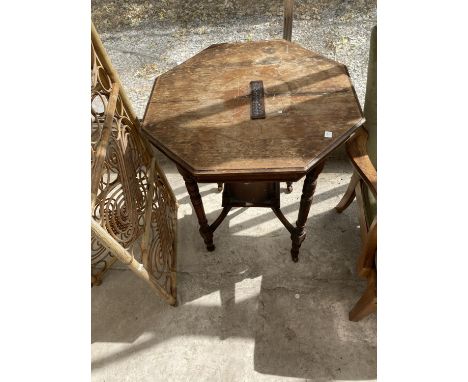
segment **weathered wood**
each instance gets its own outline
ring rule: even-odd
[[[283,34],[283,39],[290,41],[291,41],[292,37],[292,33],[293,15],[294,0],[284,0],[284,13]]]
[[[345,66],[301,47],[297,44],[282,40],[221,44],[211,46],[175,68],[158,77],[155,83],[143,122],[143,129],[151,142],[180,166],[190,172],[198,182],[207,182],[238,180],[271,180],[296,181],[302,177],[316,164],[347,139],[364,121]],[[264,84],[266,119],[250,120],[250,84],[251,80],[262,80]],[[326,131],[333,133],[331,138],[324,137]]]
[[[297,263],[298,257],[300,247],[306,236],[305,223],[306,223],[312,202],[313,195],[315,191],[317,179],[322,170],[325,162],[323,161],[308,173],[304,181],[298,216],[296,223],[296,227],[291,234],[292,245],[291,254],[292,260]]]

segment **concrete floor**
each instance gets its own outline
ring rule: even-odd
[[[210,253],[205,250],[185,186],[173,165],[158,153],[158,159],[166,172],[180,204],[178,230],[178,308],[173,308],[162,302],[146,284],[121,265],[110,271],[101,286],[92,289],[92,381],[367,381],[376,379],[376,316],[372,315],[357,323],[348,321],[347,314],[365,287],[365,282],[356,276],[355,266],[360,247],[357,212],[355,202],[341,215],[333,210],[347,187],[352,169],[346,160],[331,158],[321,174],[307,224],[308,235],[301,248],[299,263],[292,263],[289,253],[291,242],[287,231],[270,210],[261,208],[233,209],[215,234],[216,251]],[[222,194],[216,193],[216,184],[205,184],[200,187],[209,221],[213,221],[220,210]],[[297,182],[292,194],[286,194],[282,183],[281,207],[291,222],[296,220],[302,184]]]
[[[358,323],[348,321],[347,315],[365,287],[365,282],[356,276],[355,266],[360,247],[357,211],[354,203],[341,215],[332,210],[347,188],[352,169],[345,159],[330,159],[321,175],[307,225],[309,233],[301,248],[299,263],[292,263],[289,252],[291,244],[288,232],[269,209],[233,209],[215,234],[216,252],[208,253],[198,232],[198,226],[183,181],[172,164],[158,154],[159,161],[165,171],[180,203],[178,227],[178,291],[179,307],[173,308],[162,302],[143,282],[121,265],[110,271],[101,286],[92,289],[92,381],[99,381],[336,381],[367,381],[376,379],[376,316],[371,316]],[[254,6],[247,0],[222,2],[177,0],[158,2],[147,0],[92,0],[92,17],[138,116],[142,117],[155,77],[214,43],[220,42],[279,38],[282,34],[282,1],[258,0]],[[296,1],[293,41],[347,65],[362,103],[364,98],[370,28],[376,23],[376,0],[349,1],[335,0]],[[201,188],[208,217],[212,222],[221,209],[221,194],[216,193],[216,184],[205,184]],[[297,182],[292,194],[285,194],[283,183],[281,204],[287,218],[293,223],[297,217],[302,182]]]

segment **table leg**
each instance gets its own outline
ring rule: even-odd
[[[199,225],[200,226],[199,231],[205,243],[206,247],[208,251],[214,251],[215,247],[213,243],[213,232],[208,224],[204,208],[203,203],[196,180],[193,178],[186,172],[182,169],[179,168],[179,173],[183,176],[192,204],[198,219]]]
[[[304,182],[300,204],[298,218],[296,222],[296,226],[291,235],[292,245],[291,252],[292,260],[296,263],[298,260],[298,256],[300,247],[306,236],[305,224],[307,220],[311,205],[314,192],[316,188],[317,179],[322,170],[324,165],[324,160],[306,175]]]

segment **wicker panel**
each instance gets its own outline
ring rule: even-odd
[[[92,207],[91,211],[93,222],[91,250],[92,254],[92,284],[98,286],[104,273],[116,259],[123,261],[139,276],[144,279],[171,304],[176,304],[176,246],[177,202],[169,183],[153,156],[150,147],[140,133],[141,127],[130,105],[96,31],[93,25],[92,30],[92,52],[91,115]]]

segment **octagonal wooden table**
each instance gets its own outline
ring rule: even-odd
[[[305,226],[317,180],[327,156],[364,123],[364,118],[346,67],[296,44],[283,40],[217,44],[209,47],[156,79],[143,121],[143,132],[156,147],[175,162],[185,181],[200,227],[200,233],[209,251],[214,250],[213,233],[232,207],[270,207],[290,233],[292,241],[291,253],[293,261],[297,261],[300,247],[306,235]],[[305,177],[297,222],[295,226],[288,222],[280,210],[279,181],[293,182]],[[224,183],[223,209],[219,217],[209,226],[198,187],[199,182],[211,182]],[[263,81],[263,96],[258,106],[264,106],[264,118],[251,119],[252,106],[251,81]]]

